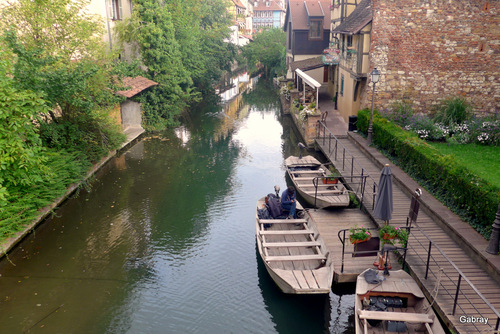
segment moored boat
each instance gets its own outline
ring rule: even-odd
[[[257,200],[256,229],[256,236],[258,251],[270,276],[284,293],[293,294],[326,294],[330,292],[333,278],[333,265],[331,257],[313,222],[308,218],[287,219],[285,215],[274,219],[261,213],[267,210],[266,197]],[[301,206],[297,203],[297,213],[303,212]]]
[[[287,172],[299,194],[310,204],[318,208],[337,207],[345,207],[349,205],[349,194],[347,189],[340,181],[338,177],[329,176],[329,170],[315,158],[311,156],[298,157],[294,156],[290,156],[285,161]]]
[[[406,333],[412,333],[445,334],[444,330],[432,308],[414,279],[403,270],[391,271],[389,276],[384,276],[382,271],[367,269],[357,277],[355,304],[355,326],[357,334],[370,333],[387,333],[391,332]]]

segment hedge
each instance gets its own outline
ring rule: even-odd
[[[489,238],[500,198],[500,189],[479,177],[463,166],[457,163],[451,155],[443,155],[415,134],[404,130],[375,112],[373,118],[373,133],[372,142],[382,150],[397,161],[398,166],[410,175],[416,178],[430,192],[485,237]],[[357,128],[366,135],[370,117],[370,109],[358,111]]]

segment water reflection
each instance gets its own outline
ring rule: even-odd
[[[322,298],[297,298],[281,294],[258,261],[255,245],[254,217],[256,199],[272,191],[274,184],[285,185],[283,158],[297,152],[297,138],[280,115],[276,91],[262,81],[251,91],[223,108],[212,104],[196,107],[183,127],[148,137],[114,160],[98,173],[88,190],[81,190],[75,198],[68,201],[0,264],[0,320],[2,332],[11,333],[249,333],[323,333],[347,326],[350,294],[336,292]]]

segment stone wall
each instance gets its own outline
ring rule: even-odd
[[[427,112],[443,98],[462,96],[471,102],[476,112],[496,113],[500,108],[500,1],[467,0],[373,0],[373,25],[370,55],[371,70],[375,66],[381,71],[382,77],[376,87],[375,103],[377,108],[381,110],[387,108],[394,101],[405,99],[413,101],[415,111]],[[372,86],[370,82],[363,95],[362,107],[371,107]]]

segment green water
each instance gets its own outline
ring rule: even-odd
[[[338,286],[327,296],[292,296],[282,294],[268,275],[256,252],[254,223],[256,199],[272,191],[275,184],[285,187],[284,157],[297,153],[297,139],[289,119],[280,117],[278,98],[274,89],[265,82],[259,82],[253,91],[223,108],[210,104],[193,109],[182,127],[147,137],[113,160],[90,182],[89,189],[79,191],[0,263],[0,333],[352,333],[354,298],[352,286]]]

